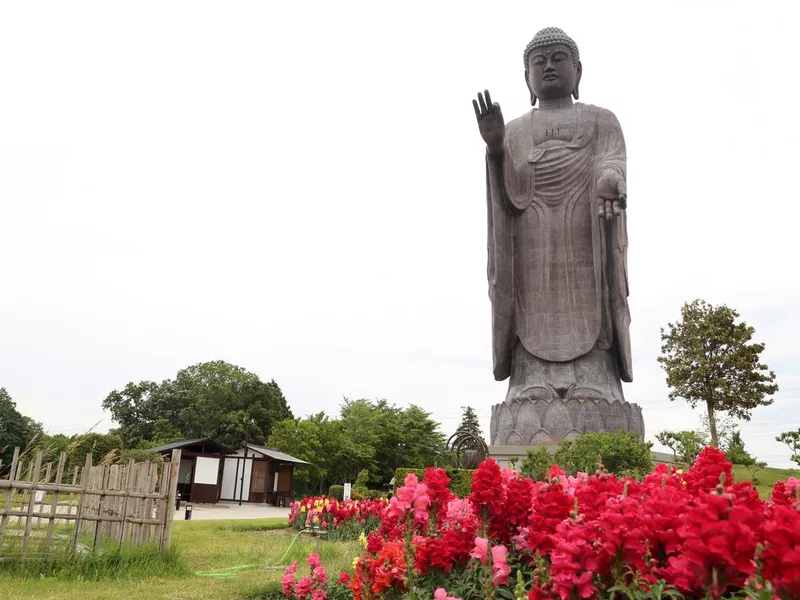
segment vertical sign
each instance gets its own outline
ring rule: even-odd
[[[351,495],[351,485],[350,483],[346,483],[345,482],[344,487],[343,499],[346,500],[350,499]]]

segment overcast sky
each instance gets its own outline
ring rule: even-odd
[[[736,307],[767,345],[764,358],[782,386],[773,406],[758,409],[742,431],[748,449],[774,466],[789,466],[788,453],[773,437],[800,424],[800,285],[798,238],[798,79],[797,11],[790,2],[589,2],[161,2],[11,2],[0,5],[0,379],[23,413],[42,421],[50,432],[75,433],[114,426],[100,404],[109,392],[135,380],[164,380],[194,362],[223,359],[278,382],[297,416],[324,409],[335,413],[343,397],[384,397],[398,404],[416,403],[435,414],[449,435],[466,404],[475,407],[487,432],[491,405],[504,399],[507,382],[492,381],[490,307],[487,293],[484,152],[470,100],[487,87],[509,121],[530,109],[521,53],[538,28],[562,26],[579,44],[583,66],[580,100],[613,110],[624,129],[628,153],[630,298],[635,381],[623,387],[628,400],[642,405],[648,437],[665,428],[695,428],[698,417],[681,403],[670,403],[659,364],[659,328],[676,319],[683,301],[699,298]]]

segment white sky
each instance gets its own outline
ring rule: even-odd
[[[799,112],[790,104],[798,95],[797,11],[790,2],[575,3],[571,2],[195,2],[11,2],[0,5],[0,377],[22,412],[42,421],[50,432],[81,433],[100,420],[99,431],[113,425],[99,407],[106,394],[130,381],[165,379],[195,362],[224,359],[279,382],[296,416],[324,409],[335,413],[342,397],[385,397],[398,404],[418,403],[440,419],[447,434],[456,428],[463,405],[476,407],[487,432],[491,405],[503,400],[507,382],[495,383],[491,375],[490,310],[487,294],[483,148],[470,100],[487,87],[509,120],[529,110],[521,53],[536,30],[560,25],[577,41],[583,59],[581,100],[614,110],[624,129],[628,150],[631,307],[635,382],[624,387],[627,399],[643,406],[648,436],[666,428],[695,428],[698,418],[681,403],[669,403],[659,356],[659,328],[678,317],[681,304],[696,297],[736,307],[767,345],[765,358],[783,388],[772,407],[758,409],[742,433],[749,450],[775,466],[788,466],[788,452],[773,436],[800,424],[800,271],[797,266]]]

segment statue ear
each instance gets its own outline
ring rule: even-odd
[[[537,97],[530,83],[528,70],[525,70],[525,76],[526,84],[529,90],[530,94],[530,98],[531,106],[535,106],[537,102]]]
[[[572,94],[575,100],[579,100],[579,85],[582,73],[582,65],[580,61],[578,61],[577,66],[576,80]]]

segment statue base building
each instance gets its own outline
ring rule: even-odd
[[[610,432],[625,431],[636,433],[643,441],[645,430],[641,407],[622,401],[609,402],[605,400],[582,399],[574,396],[564,397],[537,397],[515,398],[493,406],[490,427],[490,446],[519,446],[524,458],[526,448],[531,446],[554,445],[563,440],[573,439],[584,433],[606,431]]]

